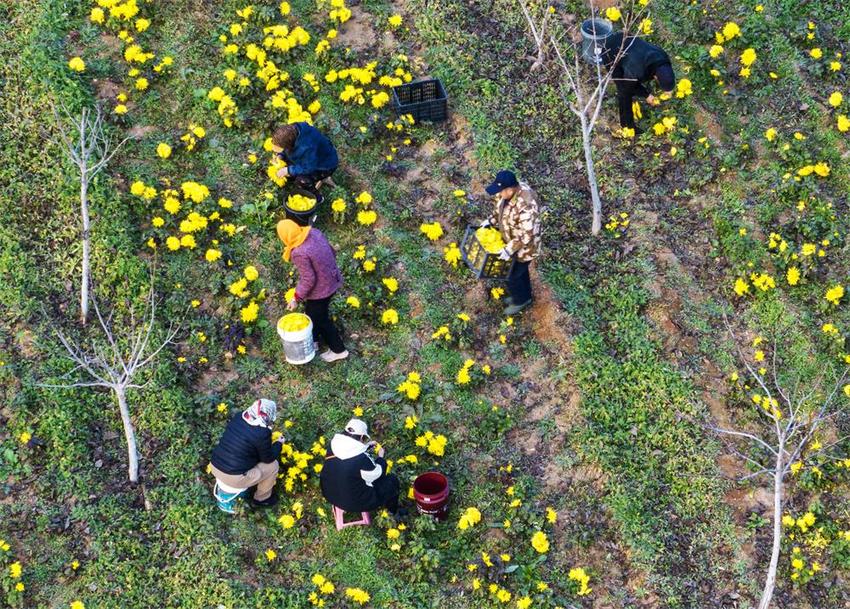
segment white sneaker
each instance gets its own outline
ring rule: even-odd
[[[340,353],[336,353],[329,349],[328,350],[320,354],[320,358],[325,362],[329,363],[347,358],[350,353],[346,350]]]

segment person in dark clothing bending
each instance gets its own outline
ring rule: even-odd
[[[256,486],[253,501],[254,505],[262,507],[274,506],[278,501],[273,492],[279,468],[279,460],[283,439],[272,442],[272,427],[277,415],[277,404],[271,400],[259,399],[244,411],[232,417],[211,456],[211,470],[217,481],[230,489],[247,489]]]
[[[654,79],[664,92],[673,92],[676,82],[669,55],[662,49],[637,37],[627,37],[624,42],[623,32],[617,32],[605,38],[602,59],[604,65],[613,71],[613,77],[617,90],[620,126],[635,129],[633,106],[633,97],[644,97],[652,105],[659,103],[648,87]]]
[[[323,181],[329,178],[338,167],[338,155],[331,141],[318,130],[305,122],[284,125],[276,129],[272,137],[272,150],[288,164],[277,172],[278,178],[291,177],[298,187],[312,195],[319,205],[323,199],[318,190]]]
[[[377,443],[370,441],[366,423],[359,419],[351,419],[347,424],[344,432],[336,434],[331,441],[320,476],[320,484],[323,496],[331,504],[347,512],[368,512],[384,507],[394,514],[403,514],[398,505],[400,484],[396,475],[387,475],[387,465],[382,448],[377,451],[377,456],[371,456],[368,451]]]

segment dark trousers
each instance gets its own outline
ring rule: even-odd
[[[374,508],[383,507],[387,508],[392,513],[397,513],[398,507],[400,488],[400,483],[398,478],[394,474],[383,476],[374,482],[373,485],[380,505]]]
[[[329,305],[333,295],[326,298],[317,300],[307,300],[305,303],[305,313],[311,318],[313,325],[313,339],[316,341],[323,339],[330,349],[336,353],[340,353],[346,350],[342,340],[336,327],[330,317],[329,312]]]
[[[645,87],[637,81],[621,80],[615,80],[617,92],[617,97],[620,123],[621,127],[635,128],[635,124],[632,105],[634,97],[647,97],[649,93]]]
[[[314,198],[319,199],[319,193],[315,186],[316,183],[330,176],[334,173],[335,169],[333,170],[322,170],[303,175],[293,176],[296,185],[299,189],[309,192]]]
[[[507,285],[513,304],[523,304],[532,299],[532,290],[529,271],[531,261],[523,262],[516,260],[507,278]]]

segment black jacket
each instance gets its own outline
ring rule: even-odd
[[[272,463],[279,457],[281,450],[281,444],[277,442],[271,443],[271,430],[265,427],[249,425],[243,418],[241,411],[232,417],[218,443],[212,453],[211,462],[214,467],[228,474],[241,475],[256,466],[259,462]]]
[[[367,446],[343,434],[337,434],[333,438],[320,475],[320,484],[323,496],[332,504],[348,512],[356,512],[371,511],[385,504],[388,494],[398,493],[398,486],[394,476],[386,476],[387,462],[381,457],[372,457],[366,452]],[[391,477],[394,484],[387,484]]]
[[[613,79],[617,89],[619,118],[622,127],[635,128],[632,104],[634,97],[648,97],[649,91],[644,85],[652,80],[658,67],[671,64],[670,59],[664,50],[637,37],[629,37],[623,45],[623,32],[617,32],[607,37],[604,41],[605,49],[602,56],[604,65],[613,71]],[[620,51],[622,44],[624,53],[620,60],[614,64],[616,57]]]
[[[653,77],[656,69],[662,65],[671,65],[670,56],[661,48],[637,37],[628,37],[623,45],[623,32],[617,32],[604,39],[603,63],[610,69],[622,46],[624,50],[624,54],[613,68],[615,81],[620,80],[636,81],[640,83],[649,82]]]

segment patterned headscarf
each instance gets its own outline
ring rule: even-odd
[[[258,399],[243,411],[242,417],[249,425],[256,426],[261,426],[271,428],[277,416],[277,406],[275,402],[265,399]]]

